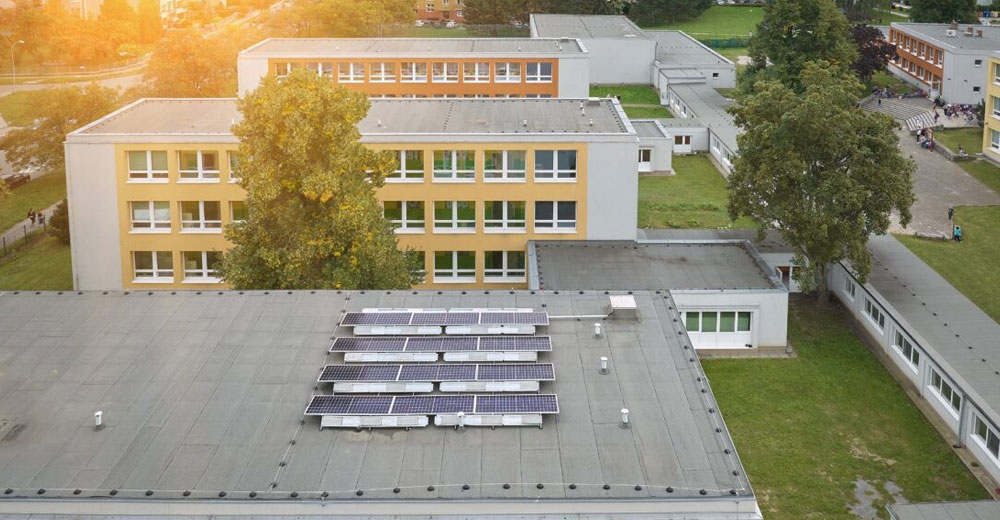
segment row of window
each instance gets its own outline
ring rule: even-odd
[[[361,62],[274,62],[273,72],[279,77],[287,76],[292,70],[303,67],[323,77],[336,77],[338,83],[425,83],[429,81],[433,83],[519,83],[551,83],[553,79],[553,61],[533,62],[457,62],[390,61],[369,63]]]
[[[134,280],[140,283],[173,283],[175,275],[173,253],[169,251],[134,251],[132,255]],[[218,283],[218,267],[221,257],[221,253],[213,251],[181,251],[183,281],[190,283]]]
[[[184,150],[176,152],[180,182],[219,182],[220,176],[220,152],[203,150]],[[151,181],[156,182],[167,182],[168,176],[168,152],[161,150],[135,150],[127,152],[128,166],[128,177],[131,182]],[[236,152],[227,152],[230,168],[230,182],[237,182],[238,178],[233,175],[238,163],[238,157]]]
[[[491,98],[500,99],[517,99],[522,96],[519,94],[497,94],[493,95],[487,94],[464,94],[460,96],[457,94],[433,94],[433,95],[409,93],[400,95],[383,93],[384,94],[369,94],[368,98],[375,99],[392,99],[396,98],[409,99],[425,99],[429,98],[440,99],[456,99],[460,97],[471,99],[487,99]],[[552,98],[552,94],[534,93],[525,93],[523,98],[530,99],[548,99]]]
[[[939,66],[942,64],[942,51],[928,44],[895,31],[893,42],[899,50],[907,50],[910,54],[917,55],[922,59],[934,63]]]
[[[723,312],[709,311],[693,312],[689,311],[684,313],[685,325],[688,332],[712,333],[717,332],[751,332],[751,312],[721,311]]]
[[[437,233],[474,233],[477,221],[476,201],[433,201],[433,230]],[[526,225],[526,201],[485,201],[483,205],[483,226],[486,232],[503,232],[524,233]],[[576,201],[535,201],[534,206],[534,227],[536,232],[553,232],[568,233],[575,232],[576,224]],[[393,223],[401,233],[423,233],[426,226],[425,202],[421,201],[385,201],[383,205],[385,217]]]
[[[917,63],[906,58],[900,57],[898,60],[898,67],[907,71],[921,80],[931,85],[932,88],[939,89],[941,86],[941,77]],[[974,87],[974,91],[979,91],[978,87]]]
[[[432,155],[432,178],[437,181],[457,181],[474,182],[476,175],[477,159],[481,161],[484,181],[524,181],[526,178],[529,150],[485,150],[480,157],[475,150],[433,150]],[[534,179],[544,181],[574,181],[577,177],[577,150],[536,150],[530,153],[534,166]],[[400,150],[397,166],[393,174],[389,177],[390,181],[405,181],[422,182],[424,178],[424,150]]]
[[[182,201],[177,203],[181,232],[205,231],[210,232],[221,232],[222,224],[222,203],[218,201]],[[129,206],[131,221],[131,228],[132,232],[167,233],[171,230],[171,204],[167,201],[130,201]],[[230,201],[229,206],[230,218],[234,223],[246,220],[249,211],[244,201]]]

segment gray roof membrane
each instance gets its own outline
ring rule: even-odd
[[[260,500],[318,499],[349,504],[343,511],[363,511],[368,499],[477,499],[499,504],[548,498],[568,505],[553,512],[590,513],[633,510],[643,504],[664,511],[681,499],[752,511],[757,505],[700,365],[668,294],[636,292],[639,319],[609,318],[600,337],[593,335],[593,319],[570,316],[603,314],[610,300],[604,293],[502,291],[260,292],[210,292],[40,293],[0,293],[0,486],[12,492],[0,496],[0,513],[6,498],[84,499],[140,499],[135,502],[209,499],[246,500],[253,491]],[[444,308],[459,307],[528,307],[549,312],[552,322],[537,333],[552,336],[553,350],[538,360],[555,364],[556,381],[543,383],[542,391],[559,395],[560,414],[545,418],[544,427],[452,430],[433,426],[411,430],[318,430],[318,419],[302,416],[311,395],[330,391],[314,384],[323,365],[340,360],[327,352],[332,335],[350,335],[350,329],[336,327],[342,313],[370,307]],[[491,510],[481,501],[447,509],[465,515]],[[620,408],[631,409],[632,428],[620,427]],[[600,356],[610,357],[610,375],[599,374]],[[95,432],[93,413],[103,411],[105,428]],[[397,505],[397,515],[410,512]]]
[[[949,502],[910,504],[892,504],[887,506],[891,519],[896,520],[995,520],[1000,517],[1000,501],[990,500],[981,501]]]
[[[521,54],[579,55],[585,52],[576,40],[562,40],[558,38],[353,38],[272,38],[263,41],[241,52],[242,55],[262,54],[272,56],[283,56],[348,57],[352,56],[369,57],[402,55],[417,56],[424,54],[430,56],[443,55],[460,55],[507,54],[514,56]]]
[[[538,14],[531,14],[531,23],[534,27],[538,37],[545,38],[560,38],[564,37],[590,39],[648,39],[644,32],[627,17],[619,15]]]

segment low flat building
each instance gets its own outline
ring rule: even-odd
[[[947,502],[908,504],[891,504],[886,506],[890,520],[993,520],[1000,517],[1000,501],[989,500],[981,501]]]
[[[633,313],[607,316],[611,298],[602,292],[408,291],[327,291],[0,293],[0,346],[5,354],[0,375],[0,471],[0,514],[72,515],[76,518],[142,517],[301,517],[329,515],[357,518],[540,518],[743,520],[763,517],[698,357],[693,355],[671,295],[635,291]],[[457,309],[526,308],[548,315],[538,332],[552,340],[546,360],[554,366],[555,380],[542,383],[542,393],[558,395],[559,413],[546,417],[542,428],[506,425],[490,428],[432,426],[388,429],[320,428],[321,418],[303,415],[312,395],[328,393],[316,380],[330,358],[331,338],[352,335],[342,324],[350,313],[372,309]],[[623,425],[622,408],[628,409],[629,422]],[[605,325],[595,336],[593,322]]]
[[[639,142],[651,149],[667,145],[669,137],[639,137],[615,99],[590,99],[432,100],[372,100],[368,115],[358,126],[364,143],[375,149],[390,150],[399,156],[399,169],[377,193],[387,216],[396,226],[400,245],[424,252],[427,288],[526,288],[525,253],[529,240],[630,240],[636,238]],[[215,273],[220,252],[229,247],[221,230],[246,214],[243,189],[231,172],[239,142],[229,129],[241,118],[234,99],[142,99],[66,136],[67,171],[75,287],[82,290],[149,289],[206,289],[226,287]],[[657,160],[670,159],[666,152],[660,152]]]
[[[1000,27],[988,25],[933,24],[928,23],[891,23],[888,41],[896,46],[896,53],[889,65],[889,70],[898,77],[920,88],[932,97],[940,95],[949,103],[977,104],[984,99],[986,88],[986,71],[988,58],[1000,49]]]

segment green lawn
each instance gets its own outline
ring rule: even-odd
[[[671,118],[673,117],[669,110],[666,106],[658,106],[654,107],[648,106],[623,106],[624,110],[627,116],[634,119],[653,118]]]
[[[0,98],[0,114],[10,126],[26,126],[32,123],[37,117],[38,101],[43,91],[35,90],[30,91],[24,90],[9,94]]]
[[[869,90],[873,87],[883,88],[888,87],[897,94],[911,93],[916,91],[916,88],[891,74],[886,71],[879,71],[874,73],[868,84]]]
[[[681,30],[698,39],[741,37],[749,36],[751,32],[755,32],[757,24],[763,19],[763,8],[759,6],[749,7],[719,6],[712,6],[695,20],[646,28],[647,29],[662,29]]]
[[[401,34],[393,35],[395,37],[430,38],[464,38],[468,36],[467,30],[463,27],[449,28],[427,27],[411,27],[401,31]]]
[[[25,218],[29,209],[43,209],[66,197],[65,171],[59,170],[41,176],[18,188],[12,190],[0,200],[0,232],[5,231],[16,223]]]
[[[1000,206],[976,207],[956,207],[955,223],[963,228],[964,241],[960,243],[949,241],[931,240],[901,235],[895,236],[899,240],[950,283],[995,320],[1000,321],[1000,298],[996,297],[1000,289],[1000,272],[996,267],[1000,252]]]
[[[983,129],[979,127],[973,127],[971,128],[958,128],[938,130],[934,131],[934,136],[935,140],[943,144],[952,152],[957,153],[959,144],[964,147],[965,151],[969,154],[982,153]]]
[[[647,85],[590,85],[590,97],[597,97],[621,96],[621,103],[624,105],[636,104],[643,105],[660,105],[659,95],[654,87]]]
[[[734,223],[729,218],[727,210],[727,181],[705,155],[673,156],[674,176],[639,176],[638,226],[645,228],[753,228],[753,223],[746,219],[741,219]]]
[[[957,163],[971,175],[975,177],[996,192],[1000,193],[1000,168],[984,160],[978,160],[974,161],[965,161]]]
[[[847,508],[855,504],[855,481],[860,478],[875,486],[881,496],[872,497],[879,515],[885,518],[884,504],[891,499],[884,485],[890,480],[902,489],[901,495],[911,502],[985,499],[989,496],[879,362],[852,333],[843,314],[834,310],[817,310],[812,303],[790,301],[788,336],[799,357],[792,359],[756,359],[702,360],[712,387],[765,518],[772,520],[831,519],[857,519]]]
[[[72,290],[72,278],[70,246],[61,244],[57,239],[43,232],[36,232],[28,237],[27,243],[18,243],[16,251],[0,259],[0,290]]]
[[[749,56],[749,49],[745,47],[730,47],[726,48],[714,48],[712,49],[735,63],[740,56]]]

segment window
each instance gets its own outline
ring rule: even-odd
[[[435,181],[473,181],[475,176],[475,154],[474,150],[436,150],[434,156],[433,177]]]
[[[493,181],[524,181],[526,172],[526,151],[522,150],[486,150],[484,153],[484,180],[488,182]]]
[[[467,83],[488,83],[490,79],[489,63],[485,62],[477,62],[467,63],[469,62],[463,64],[463,81]]]
[[[845,277],[845,283],[844,290],[851,300],[854,300],[856,297],[856,285],[849,277]]]
[[[574,150],[537,150],[535,153],[535,180],[572,180],[576,178],[577,170],[577,152]]]
[[[525,255],[524,251],[486,251],[484,254],[484,281],[489,282],[522,282],[525,278]]]
[[[495,82],[500,83],[519,83],[521,79],[520,76],[520,63],[516,62],[497,62],[495,65]]]
[[[505,231],[524,232],[526,219],[526,203],[523,201],[486,201],[484,207],[484,227],[487,232],[501,232]]]
[[[426,12],[430,13],[434,12],[434,6],[433,2],[427,2],[425,8]]]
[[[167,182],[168,175],[167,156],[167,151],[155,151],[146,150],[142,151],[128,151],[129,181],[152,181]]]
[[[974,62],[974,66],[977,67],[981,67],[982,65],[982,59],[975,59]]]
[[[369,81],[373,83],[390,83],[395,82],[395,64],[390,62],[383,62],[379,63],[372,63],[370,66],[370,70]]]
[[[684,312],[685,327],[688,332],[706,332],[710,333],[721,332],[751,332],[751,311],[709,311],[697,312]]]
[[[575,232],[576,222],[576,201],[535,201],[535,232]]]
[[[996,459],[1000,459],[1000,433],[988,422],[978,414],[974,414],[974,420],[973,435],[986,451]]]
[[[245,201],[232,201],[230,204],[231,221],[234,223],[243,222],[249,217],[249,211]]]
[[[552,71],[553,67],[551,62],[528,62],[526,65],[526,82],[533,83],[547,83],[552,81]]]
[[[720,74],[717,72],[713,72],[712,75],[713,78],[718,78]]]
[[[458,83],[458,62],[439,62],[432,65],[432,81],[439,83]]]
[[[199,151],[182,151],[178,152],[180,178],[181,182],[194,182],[199,181],[218,182],[219,176],[219,171],[218,152],[212,151]]]
[[[675,135],[674,140],[674,145],[691,145],[691,135]]]
[[[942,377],[937,370],[931,368],[931,387],[937,394],[945,404],[949,405],[952,410],[957,413],[960,411],[961,401],[961,396],[951,385],[951,384]]]
[[[156,283],[154,282],[169,283],[173,281],[173,270],[172,253],[168,251],[133,251],[133,261],[134,281],[139,282]]]
[[[749,332],[751,329],[751,312],[738,312],[737,315],[736,330],[739,332]]]
[[[993,65],[993,79],[994,83],[1000,84],[1000,63]]]
[[[323,77],[332,77],[333,73],[333,64],[329,62],[306,62],[306,68],[314,73],[318,76]]]
[[[352,62],[350,63],[338,63],[338,82],[343,83],[360,83],[364,81],[364,64]]]
[[[185,281],[214,283],[218,282],[217,275],[217,269],[220,257],[220,253],[212,251],[186,251],[182,253],[184,262],[184,271]]]
[[[896,330],[893,345],[896,349],[908,362],[916,370],[919,366],[920,354],[918,349],[914,348],[908,339],[900,332]]]
[[[695,332],[699,331],[700,325],[700,312],[685,312],[685,320],[686,330],[690,332]]]
[[[476,269],[475,264],[475,251],[436,251],[434,258],[434,282],[474,282]]]
[[[1000,151],[1000,133],[996,130],[990,129],[990,145],[992,149],[996,151]]]
[[[425,225],[424,204],[422,201],[384,201],[384,217],[396,226],[397,233],[423,233]]]
[[[220,202],[216,201],[184,201],[180,202],[181,224],[182,232],[206,231],[211,232],[221,232],[221,219]]]
[[[981,91],[981,87],[977,86],[973,86],[972,88],[973,92],[975,92],[977,93]]]
[[[476,216],[474,201],[436,201],[434,204],[434,226],[435,232],[474,232]]]
[[[424,175],[423,150],[399,150],[399,166],[388,179],[391,182],[417,181],[422,183]]]
[[[239,157],[238,152],[234,151],[227,152],[229,165],[229,182],[234,183],[240,182],[241,178],[238,172],[239,161]]]
[[[290,72],[292,68],[290,63],[286,62],[275,62],[274,65],[274,72],[276,76],[280,78],[287,76]]]
[[[648,148],[640,148],[638,151],[638,161],[641,163],[647,163],[651,162],[651,158],[653,150]]]
[[[702,325],[701,332],[717,332],[718,318],[718,312],[702,312]]]
[[[871,300],[866,298],[864,305],[864,309],[866,314],[870,320],[880,331],[884,328],[885,322],[885,318],[882,312]]]
[[[141,201],[137,202],[130,202],[131,226],[133,232],[159,232],[168,233],[171,227],[170,216],[170,203],[167,201]]]
[[[427,63],[407,62],[403,62],[401,65],[400,77],[402,82],[426,82],[427,78]]]

